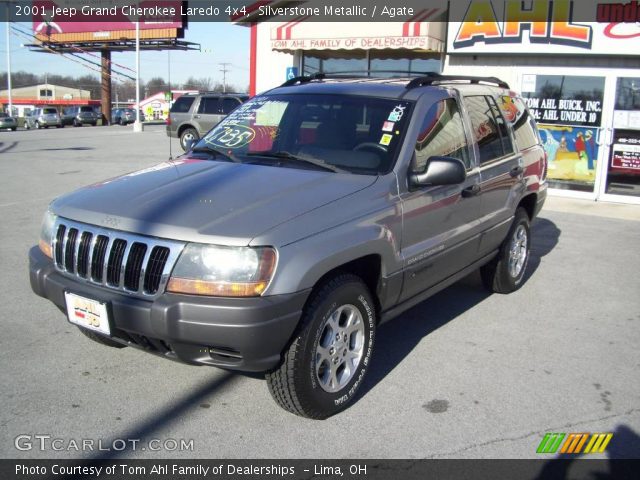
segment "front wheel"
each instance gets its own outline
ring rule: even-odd
[[[269,390],[276,403],[286,410],[300,416],[315,419],[324,419],[345,409],[353,400],[370,364],[376,326],[376,310],[369,290],[359,277],[344,272],[325,282],[315,289],[303,313],[299,327],[289,347],[284,351],[282,361],[278,368],[266,375]]]
[[[488,264],[481,268],[481,276],[485,288],[496,293],[510,293],[520,288],[523,283],[529,258],[531,242],[530,235],[530,221],[527,212],[522,208],[518,208],[512,225],[507,236],[501,246],[497,257]]]

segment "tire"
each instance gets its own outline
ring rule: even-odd
[[[324,419],[343,410],[353,401],[371,361],[376,325],[376,313],[372,295],[359,277],[344,273],[336,276],[315,288],[305,308],[298,328],[290,344],[284,352],[280,366],[265,375],[269,390],[276,403],[284,409],[299,416],[315,419]]]
[[[62,125],[56,125],[56,128],[64,128],[64,125],[60,124]]]
[[[74,127],[78,127],[82,126],[82,124],[77,122],[74,118],[73,125]]]
[[[11,131],[16,131],[17,129],[17,127],[13,127],[12,129],[11,127]]]
[[[30,130],[30,128],[31,128],[27,122],[26,121],[24,126],[26,130]]]
[[[39,123],[39,122],[36,121],[35,124],[35,129],[40,129],[41,127]]]
[[[531,240],[530,231],[530,221],[527,212],[522,208],[518,208],[511,227],[501,246],[497,257],[488,264],[480,268],[480,272],[484,286],[490,291],[497,293],[506,294],[517,290],[523,285],[530,253]]]
[[[93,341],[102,345],[120,349],[127,346],[114,341],[107,337],[94,332],[85,328],[79,327],[78,328],[85,336]]]
[[[180,144],[182,148],[185,152],[187,151],[186,144],[188,140],[192,139],[196,141],[200,139],[198,132],[193,128],[187,128],[181,133],[180,138]]]

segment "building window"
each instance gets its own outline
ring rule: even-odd
[[[362,50],[338,51],[329,50],[313,51],[304,51],[302,71],[304,75],[309,75],[321,72],[329,73],[334,72],[365,72],[367,69],[367,56],[366,51]]]
[[[53,91],[50,89],[40,89],[40,97],[52,97],[53,95]]]
[[[310,75],[321,72],[328,73],[340,72],[369,74],[376,77],[390,77],[405,74],[414,74],[424,72],[441,72],[442,56],[437,53],[427,53],[408,50],[382,50],[378,51],[354,50],[310,50],[303,52],[302,71],[304,75]]]
[[[370,51],[370,70],[376,72],[374,76],[378,77],[391,76],[396,76],[400,73],[405,73],[412,74],[426,72],[441,72],[441,55],[437,53],[424,53],[407,50],[383,50],[379,51]]]

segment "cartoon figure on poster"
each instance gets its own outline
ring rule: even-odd
[[[595,165],[597,152],[593,130],[589,128],[540,124],[539,129],[543,142],[543,146],[548,156],[549,168],[549,178],[559,180],[582,181],[592,183],[595,177]]]

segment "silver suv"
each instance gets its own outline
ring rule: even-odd
[[[497,78],[447,77],[433,74],[421,77],[401,79],[298,77],[241,105],[180,158],[70,193],[53,201],[44,217],[39,245],[30,249],[30,275],[33,292],[51,300],[91,340],[113,347],[133,346],[169,359],[236,370],[265,372],[270,393],[281,407],[300,416],[321,419],[342,410],[353,401],[371,364],[377,327],[479,268],[485,286],[492,292],[509,293],[524,285],[531,244],[530,225],[546,201],[546,156],[533,119],[521,98]]]
[[[62,121],[57,109],[54,107],[46,107],[42,108],[36,108],[29,115],[25,117],[25,128],[27,129],[36,128],[34,129],[47,128],[54,126],[58,129],[63,127]]]
[[[179,97],[173,104],[168,117],[166,130],[168,136],[180,139],[181,146],[186,152],[188,143],[198,140],[216,125],[228,114],[249,98],[247,94],[198,93],[200,94],[186,94]]]

